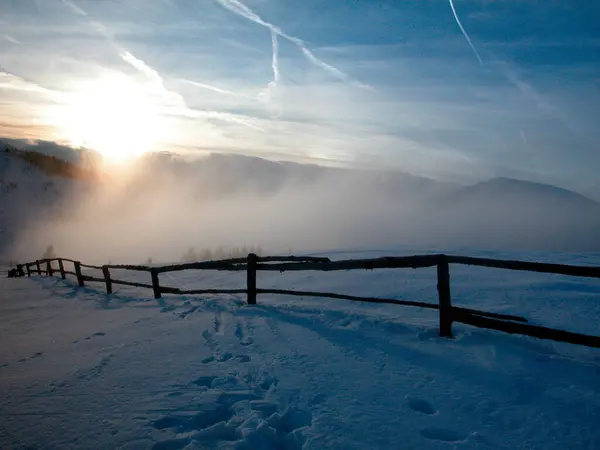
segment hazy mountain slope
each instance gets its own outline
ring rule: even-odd
[[[455,203],[485,202],[486,205],[498,205],[509,203],[518,205],[522,204],[534,208],[568,207],[583,210],[587,209],[591,211],[600,208],[600,204],[589,198],[578,193],[551,185],[508,178],[494,178],[494,179],[461,189],[452,195],[448,200]]]
[[[275,195],[285,188],[304,188],[316,186],[334,190],[371,191],[377,195],[395,198],[419,198],[439,193],[451,186],[432,179],[395,171],[378,171],[343,168],[335,168],[289,162],[273,161],[260,158],[240,155],[215,153],[203,158],[187,159],[169,152],[146,154],[140,162],[140,169],[133,180],[148,188],[158,179],[165,181],[176,177],[179,182],[207,195],[226,195],[242,193],[247,194]]]
[[[498,178],[471,186],[443,196],[437,203],[438,214],[446,218],[447,228],[445,233],[456,236],[458,240],[467,240],[475,245],[492,244],[517,248],[537,248],[587,250],[600,250],[600,204],[577,193],[554,186],[506,178]]]
[[[2,235],[0,254],[24,229],[14,253],[30,258],[52,243],[62,252],[76,253],[82,258],[110,259],[125,254],[141,258],[154,257],[177,258],[191,246],[202,248],[260,245],[264,248],[307,250],[316,248],[409,245],[421,248],[466,246],[482,248],[592,251],[600,249],[600,205],[582,195],[553,186],[502,178],[463,187],[403,173],[322,167],[236,155],[214,154],[197,160],[166,152],[146,155],[133,166],[116,170],[102,177],[78,164],[29,152],[12,151],[2,154],[0,210]]]
[[[16,237],[17,233],[28,227],[33,222],[51,221],[60,217],[69,200],[73,195],[90,192],[94,184],[91,178],[91,172],[80,170],[76,165],[65,162],[57,158],[47,156],[32,152],[25,152],[12,148],[0,152],[0,254],[4,254],[4,250]]]

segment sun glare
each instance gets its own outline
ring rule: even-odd
[[[59,130],[59,134],[73,146],[81,146],[95,150],[100,153],[107,162],[121,163],[156,149],[158,143],[165,137],[166,125],[158,110],[158,106],[152,94],[141,85],[123,75],[115,75],[82,84],[73,92],[69,94],[61,106],[52,113],[53,121]]]

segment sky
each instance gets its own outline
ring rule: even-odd
[[[408,0],[404,1],[226,0],[1,0],[0,5],[0,136],[54,141],[94,149],[113,159],[159,149],[193,155],[216,151],[319,164],[394,169],[437,178],[471,180],[501,176],[551,182],[583,191],[600,190],[598,178],[600,130],[600,4],[594,1],[566,0]]]

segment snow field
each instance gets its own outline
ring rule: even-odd
[[[255,449],[385,448],[480,449],[537,448],[600,448],[597,420],[600,409],[600,354],[599,350],[511,335],[454,324],[455,340],[437,337],[437,312],[390,305],[375,305],[327,299],[258,295],[258,306],[246,306],[244,296],[165,296],[166,306],[159,306],[149,290],[116,286],[114,295],[106,297],[102,282],[77,289],[75,279],[36,277],[0,281],[0,340],[0,447],[164,449],[220,448]],[[600,282],[586,279],[451,266],[453,304],[524,315],[534,323],[597,334]],[[331,273],[258,273],[258,286],[437,301],[434,269]],[[163,285],[187,287],[244,287],[245,273],[187,271],[160,277]],[[145,281],[145,274],[113,272],[115,278]],[[582,257],[564,256],[560,262],[581,263]],[[368,257],[362,253],[342,257]]]

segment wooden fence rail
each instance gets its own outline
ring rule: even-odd
[[[18,266],[17,274],[31,276],[34,271],[39,275],[43,274],[41,267],[44,263],[46,275],[51,276],[57,271],[64,280],[66,275],[75,275],[80,287],[85,286],[85,282],[100,282],[105,284],[107,294],[111,294],[113,284],[152,289],[155,299],[160,300],[163,294],[189,295],[206,294],[246,294],[248,305],[257,304],[257,295],[261,294],[332,298],[345,300],[426,308],[439,310],[439,334],[443,337],[452,337],[452,323],[457,322],[478,327],[581,345],[600,348],[600,336],[588,335],[529,324],[525,317],[452,306],[450,282],[450,265],[455,264],[593,278],[600,278],[600,267],[556,264],[468,257],[438,254],[335,261],[323,257],[273,256],[261,257],[250,253],[247,258],[234,258],[216,261],[194,262],[161,266],[135,265],[92,265],[66,258],[41,259]],[[437,267],[438,304],[387,298],[354,296],[333,293],[272,289],[261,289],[257,287],[257,271],[334,271],[414,268],[412,269]],[[160,274],[183,270],[246,271],[246,287],[242,289],[207,289],[185,290],[176,287],[162,286],[159,279]],[[115,279],[111,275],[111,269],[145,272],[150,274],[150,284]],[[82,274],[82,268],[102,271],[102,277]],[[73,264],[73,271],[65,269],[64,262]],[[53,262],[58,262],[58,268],[54,269]]]

